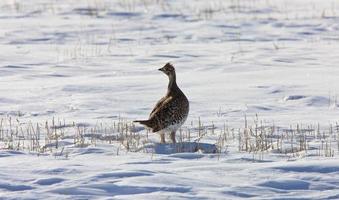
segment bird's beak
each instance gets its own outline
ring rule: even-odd
[[[157,70],[162,71],[163,71],[163,68],[160,68]]]

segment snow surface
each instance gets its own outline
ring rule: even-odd
[[[284,127],[297,124],[334,124],[337,120],[338,112],[337,96],[339,92],[339,55],[339,2],[335,0],[311,1],[307,0],[241,0],[237,1],[205,0],[118,0],[114,1],[94,0],[38,0],[34,1],[16,0],[2,0],[0,5],[0,112],[2,116],[19,117],[23,121],[43,122],[54,117],[90,126],[102,121],[109,122],[122,118],[129,120],[146,118],[155,103],[165,92],[167,78],[156,70],[170,60],[176,67],[178,83],[190,100],[190,113],[186,126],[200,117],[202,121],[220,126],[226,121],[229,127],[236,129],[243,127],[245,114],[251,121],[257,113],[265,121]],[[171,145],[160,146],[153,142],[155,152],[127,152],[119,149],[118,145],[100,144],[79,148],[66,141],[61,141],[69,156],[31,153],[24,151],[0,149],[0,199],[215,199],[339,199],[339,181],[338,154],[332,158],[313,156],[294,158],[276,153],[266,153],[261,160],[251,154],[238,152],[235,144],[221,155],[200,151],[193,153],[173,153]],[[206,140],[204,144],[209,151],[214,148],[212,140]]]

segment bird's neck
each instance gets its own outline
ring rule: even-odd
[[[170,94],[172,92],[177,90],[178,88],[176,81],[176,75],[174,74],[172,75],[170,75],[169,78],[168,90],[167,93]]]

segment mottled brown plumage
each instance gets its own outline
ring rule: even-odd
[[[176,132],[186,120],[189,110],[189,103],[187,98],[177,85],[176,82],[176,77],[175,68],[169,62],[163,67],[159,69],[159,70],[165,73],[169,77],[169,81],[168,88],[166,95],[158,101],[151,113],[148,120],[137,120],[133,122],[138,122],[150,128],[153,132],[157,132],[161,131],[161,142],[165,142],[163,132],[170,132],[171,136],[172,142],[175,143],[175,134]]]

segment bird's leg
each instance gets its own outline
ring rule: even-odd
[[[162,133],[160,133],[161,143],[163,144],[167,143],[165,141],[165,135],[162,131]]]
[[[176,132],[174,131],[172,131],[170,135],[172,142],[172,143],[176,143],[176,137],[175,136]]]

